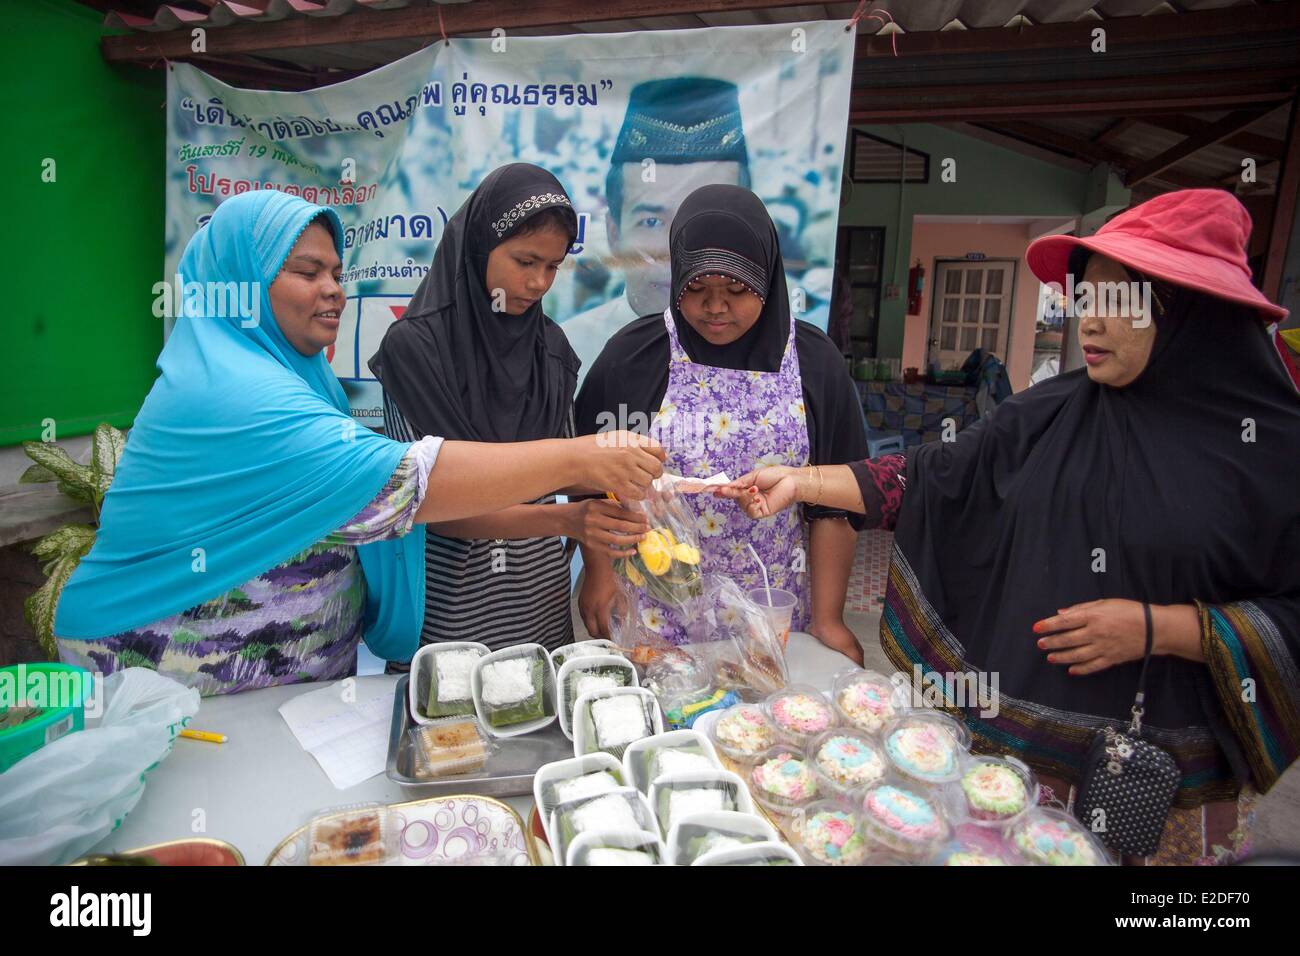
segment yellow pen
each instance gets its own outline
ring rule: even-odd
[[[228,739],[226,735],[218,733],[187,729],[183,729],[180,733],[181,737],[214,743],[225,743]]]

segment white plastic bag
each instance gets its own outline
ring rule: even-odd
[[[147,668],[133,667],[110,675],[103,680],[104,712],[98,721],[88,720],[85,730],[67,735],[23,759],[0,776],[0,864],[60,865],[78,858],[115,829],[144,794],[145,773],[170,753],[176,735],[199,709],[199,692]]]

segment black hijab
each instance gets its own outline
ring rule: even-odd
[[[777,231],[761,200],[747,188],[729,185],[706,185],[692,192],[681,204],[670,228],[671,313],[680,343],[693,362],[720,368],[778,372],[793,322]],[[601,428],[603,413],[621,408],[651,418],[661,405],[669,380],[670,344],[662,313],[638,318],[613,336],[587,374],[575,407],[578,434],[593,434]],[[795,331],[813,464],[841,464],[867,457],[865,426],[860,402],[839,350],[819,328],[798,320]],[[759,318],[746,334],[728,345],[713,345],[695,331],[676,308],[683,290],[696,277],[718,273],[742,282],[764,300]],[[818,510],[810,516],[840,516],[844,513]],[[850,519],[861,524],[860,515]]]
[[[509,442],[559,437],[564,435],[572,404],[579,362],[560,327],[543,313],[540,301],[518,316],[494,311],[485,281],[487,259],[494,248],[517,232],[521,224],[542,210],[561,208],[570,215],[570,242],[576,234],[576,219],[568,195],[554,175],[532,164],[518,163],[502,166],[488,175],[446,225],[430,269],[413,296],[403,318],[390,326],[368,366],[416,432],[457,440]]]
[[[1300,403],[1253,311],[1201,293],[1157,283],[1156,337],[1148,365],[1128,387],[1114,388],[1092,382],[1082,368],[1045,381],[1002,402],[991,417],[961,432],[956,442],[925,444],[908,454],[907,485],[895,537],[922,590],[974,667],[999,674],[1001,694],[1075,714],[1126,720],[1137,686],[1140,662],[1126,663],[1086,677],[1073,677],[1036,647],[1032,624],[1068,606],[1096,599],[1123,598],[1159,604],[1222,603],[1252,599],[1275,615],[1293,658],[1300,650],[1300,499],[1296,495],[1294,452],[1300,445]],[[1154,656],[1147,676],[1147,724],[1165,728],[1210,727],[1230,753],[1203,665],[1172,656]],[[1104,553],[1105,573],[1093,570]],[[1253,421],[1254,441],[1243,441]]]

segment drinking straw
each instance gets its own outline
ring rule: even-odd
[[[751,543],[747,544],[748,549],[760,568],[764,581],[766,594],[769,607],[773,606],[773,603],[767,569]]]

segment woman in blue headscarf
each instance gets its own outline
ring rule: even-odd
[[[661,469],[662,450],[635,435],[602,442],[586,439],[484,444],[429,437],[399,443],[357,426],[322,350],[334,341],[345,300],[340,281],[343,228],[335,212],[269,189],[229,198],[192,238],[182,258],[183,310],[158,360],[160,375],[141,408],[103,505],[97,541],[65,584],[54,626],[63,660],[106,673],[129,666],[148,666],[211,695],[292,682],[333,679],[354,673],[359,639],[381,658],[407,660],[418,644],[424,604],[424,524],[486,513],[562,490],[606,490],[637,499]]]

